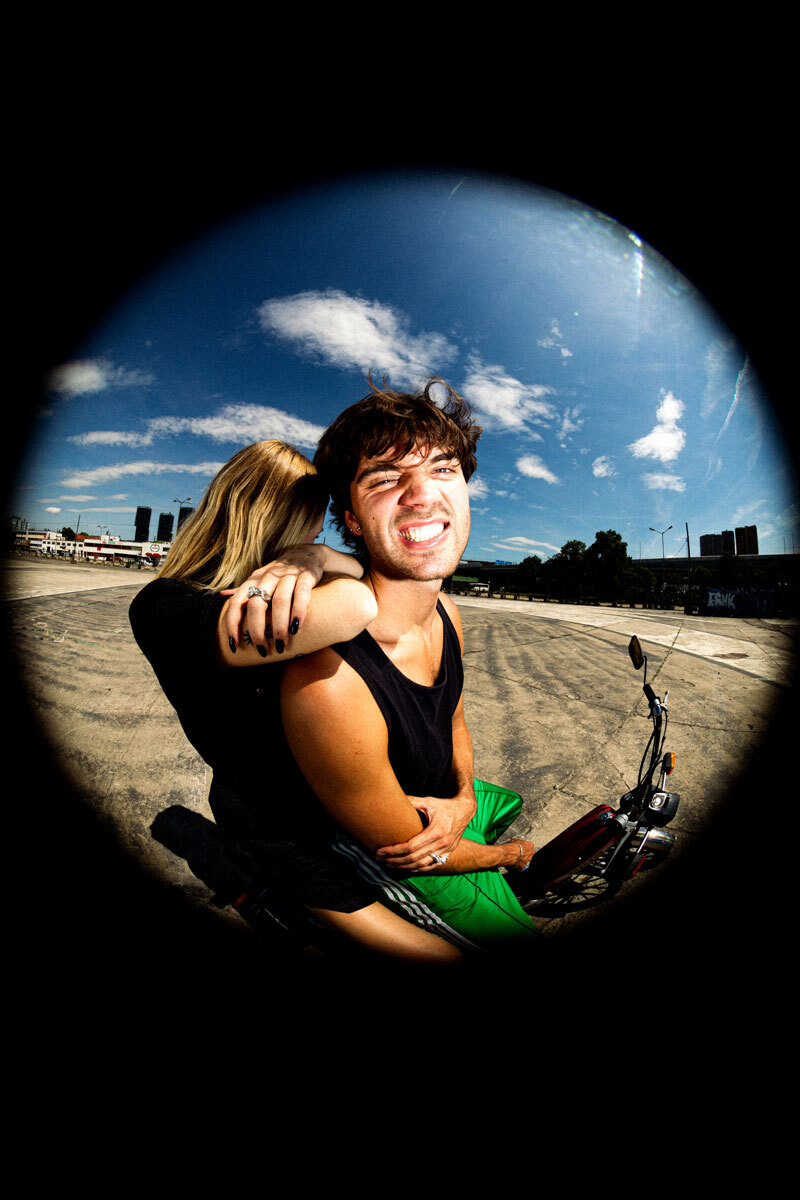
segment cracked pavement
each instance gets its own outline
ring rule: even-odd
[[[686,617],[680,612],[658,612],[481,598],[457,598],[465,633],[465,711],[475,748],[476,776],[519,790],[525,802],[512,832],[542,845],[594,805],[614,802],[634,784],[650,727],[639,674],[633,670],[626,649],[635,632],[648,659],[648,679],[661,696],[669,688],[669,730],[666,747],[678,756],[670,787],[681,794],[681,807],[670,829],[678,839],[668,862],[650,875],[640,874],[614,898],[590,897],[586,905],[534,916],[548,942],[590,924],[597,915],[689,873],[732,792],[745,776],[778,713],[789,699],[794,675],[797,620]],[[26,700],[62,774],[119,850],[170,893],[177,893],[209,922],[242,935],[242,923],[233,911],[214,907],[209,887],[149,832],[155,815],[174,804],[207,818],[208,769],[191,748],[130,632],[126,611],[135,592],[153,576],[144,571],[15,558],[4,562],[4,607]]]

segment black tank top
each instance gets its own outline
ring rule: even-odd
[[[351,641],[334,645],[332,649],[363,678],[370,690],[387,724],[389,760],[400,785],[408,795],[450,797],[453,793],[451,778],[452,756],[452,719],[459,702],[463,685],[463,666],[458,636],[441,602],[437,600],[437,610],[443,622],[443,647],[439,673],[433,686],[421,685],[405,676],[386,655],[366,630]]]

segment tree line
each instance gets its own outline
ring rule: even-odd
[[[558,553],[543,561],[536,555],[525,558],[518,566],[513,584],[509,581],[505,589],[515,588],[521,592],[574,603],[636,604],[645,607],[683,606],[687,598],[687,584],[695,597],[708,588],[779,588],[785,581],[780,573],[773,568],[728,554],[721,556],[713,566],[702,566],[687,562],[686,572],[676,572],[674,568],[662,571],[644,566],[627,554],[627,544],[616,530],[596,531],[595,540],[590,546],[576,539],[566,542]],[[787,569],[795,566],[787,562]]]

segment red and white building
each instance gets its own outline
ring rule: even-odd
[[[79,535],[74,541],[65,539],[62,533],[51,530],[28,530],[15,536],[15,546],[49,557],[91,562],[121,563],[134,562],[155,566],[160,565],[172,543],[163,541],[150,541],[144,542],[128,541],[112,535]]]

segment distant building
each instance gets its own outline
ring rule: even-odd
[[[136,509],[134,541],[143,542],[149,540],[149,534],[152,511],[150,507],[140,507]]]
[[[157,537],[156,541],[171,541],[174,521],[174,515],[171,513],[164,513],[162,512],[159,517]]]
[[[30,530],[15,535],[15,544],[18,548],[53,558],[68,558],[72,560],[131,564],[159,565],[169,550],[169,544],[152,542],[124,541],[118,537],[105,534],[97,535],[78,534],[74,540],[67,540],[61,532],[50,530]]]
[[[700,556],[718,556],[722,554],[722,538],[720,534],[705,534],[700,536]]]
[[[32,550],[38,553],[53,557],[65,555],[68,547],[75,544],[66,541],[62,532],[46,529],[28,529],[16,533],[15,544],[23,548]]]
[[[736,528],[735,533],[736,555],[759,555],[758,546],[757,529],[755,525],[740,527]]]
[[[178,517],[177,530],[179,530],[183,524],[194,511],[194,508],[181,507],[179,511]]]
[[[700,556],[739,555],[759,555],[756,525],[751,526],[737,527],[734,531],[728,530],[718,534],[705,534],[700,536]]]
[[[736,544],[733,531],[728,530],[718,534],[705,534],[700,536],[700,556],[719,556],[725,554],[735,555],[736,551]]]

